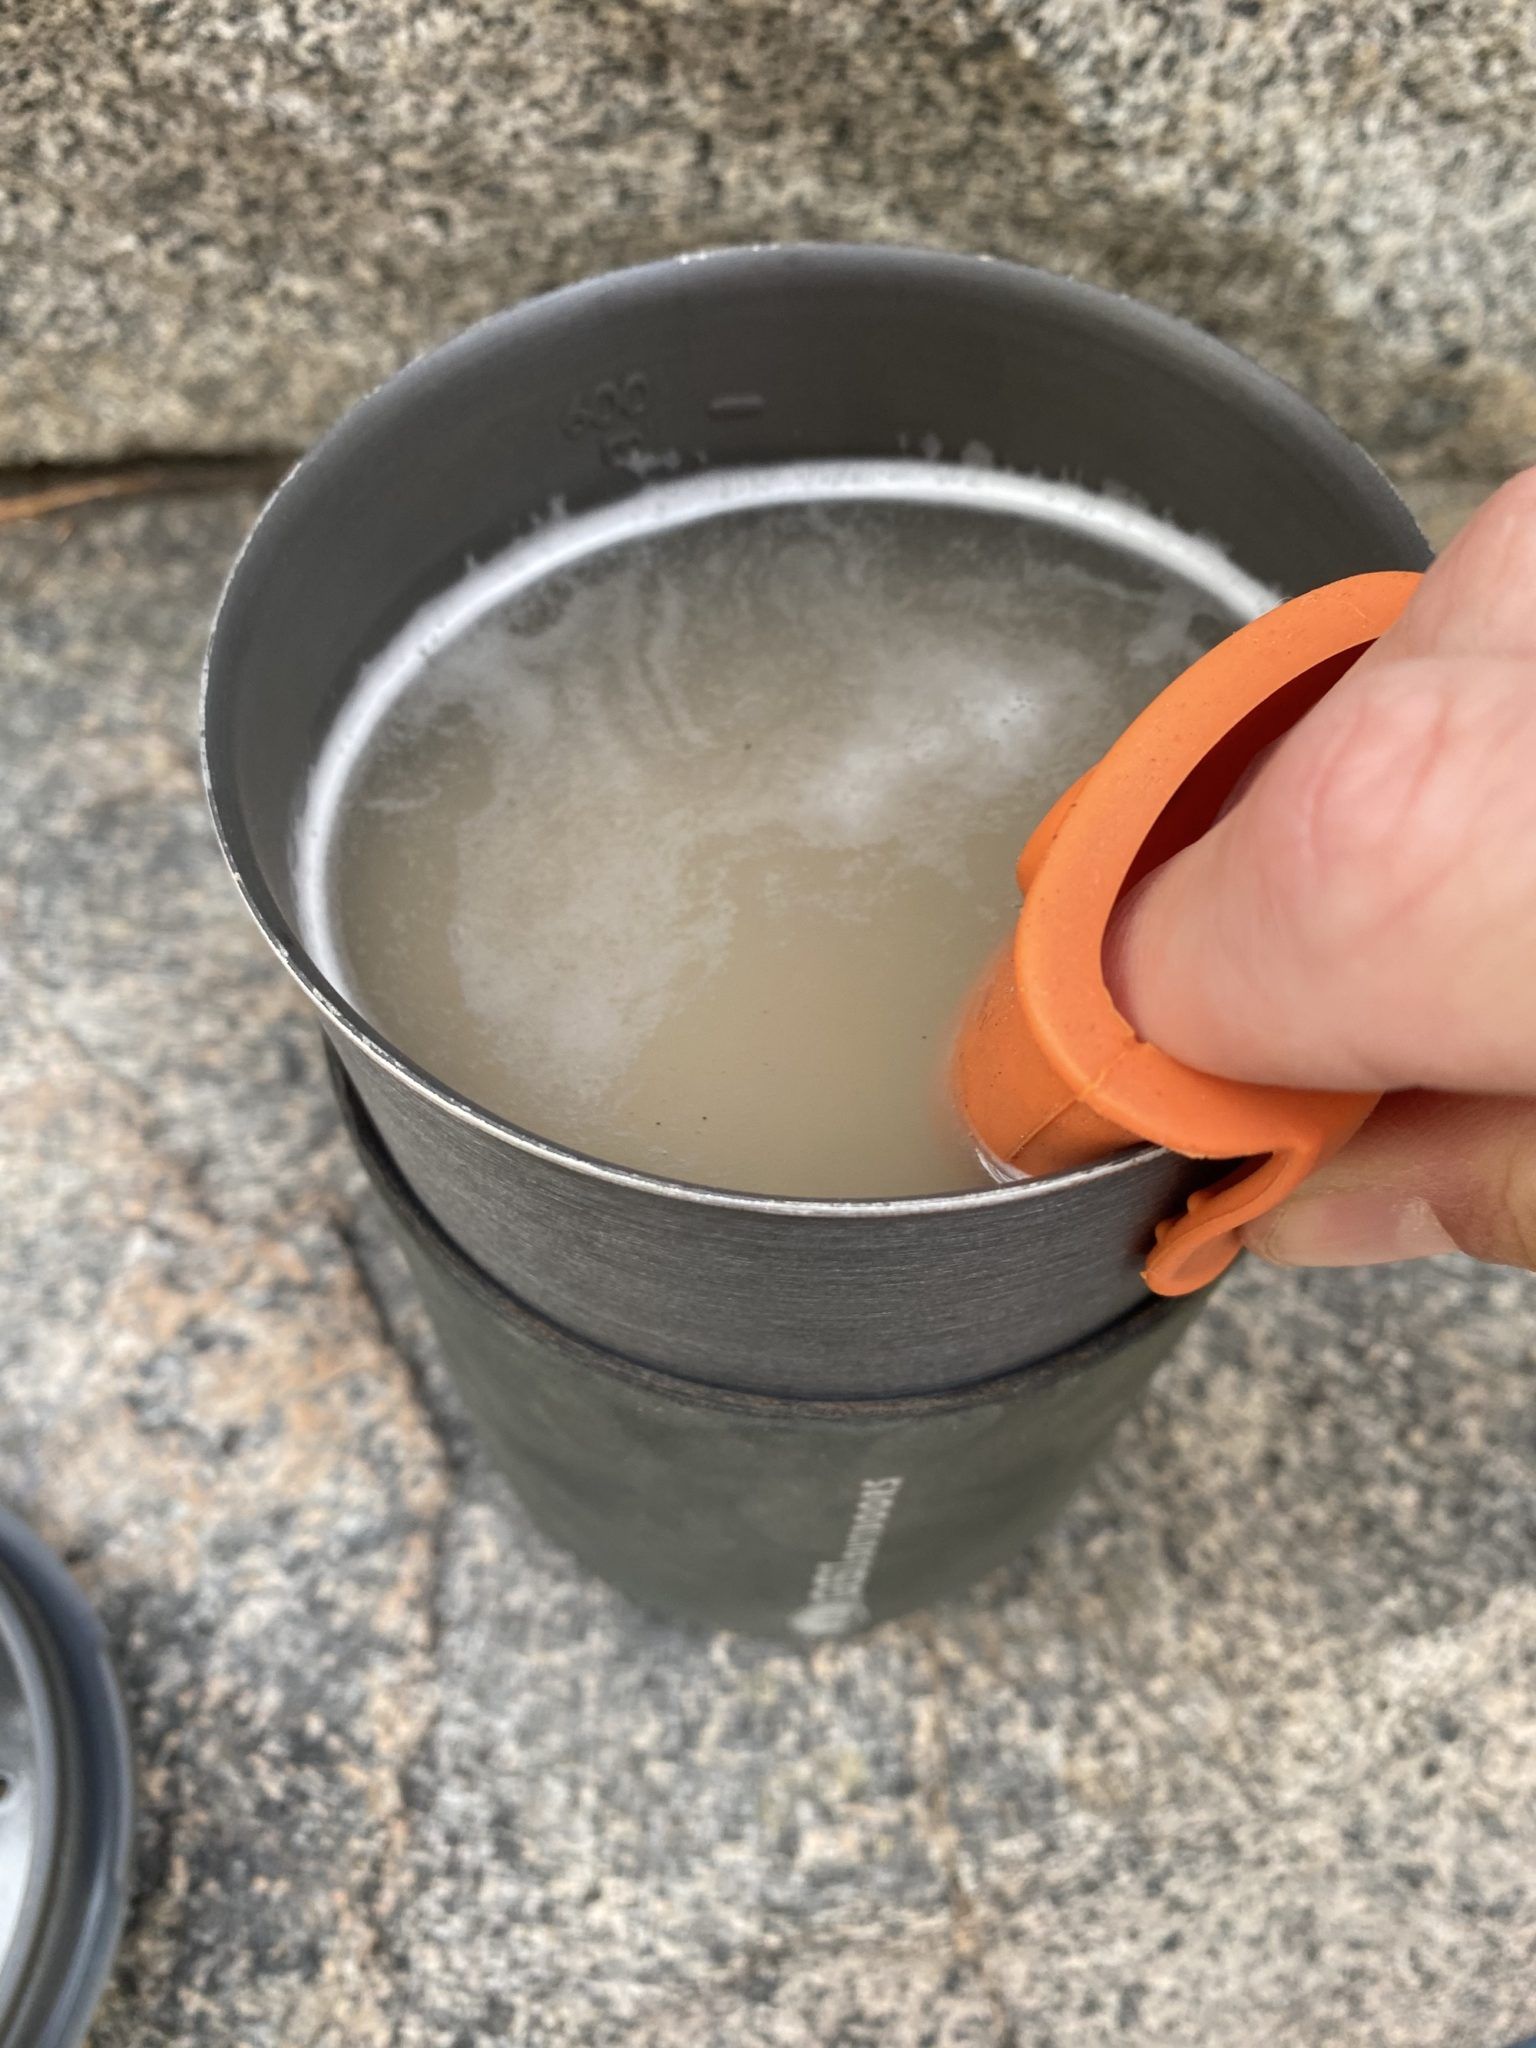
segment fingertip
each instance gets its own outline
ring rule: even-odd
[[[1209,1069],[1219,1057],[1221,1045],[1220,997],[1208,971],[1213,961],[1219,983],[1221,947],[1211,944],[1212,904],[1208,882],[1206,841],[1200,841],[1147,876],[1118,905],[1107,929],[1102,958],[1106,984],[1116,1005],[1138,1036],[1192,1065]]]
[[[1536,656],[1536,489],[1535,466],[1519,473],[1490,494],[1433,564],[1403,616],[1372,653],[1371,661],[1407,656],[1475,654],[1522,657]]]

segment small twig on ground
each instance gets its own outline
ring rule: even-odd
[[[148,495],[168,495],[244,487],[269,488],[289,464],[287,455],[264,454],[226,459],[208,458],[152,463],[129,463],[92,472],[54,471],[49,481],[39,481],[36,472],[16,478],[17,488],[10,488],[0,476],[0,526],[54,514],[103,500]]]

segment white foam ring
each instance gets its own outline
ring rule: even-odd
[[[298,921],[321,972],[337,987],[346,986],[333,921],[327,865],[337,816],[358,762],[382,719],[438,653],[489,613],[543,580],[626,544],[735,512],[822,502],[927,503],[1023,517],[1118,546],[1205,589],[1240,617],[1256,616],[1276,603],[1276,593],[1238,568],[1214,541],[1184,532],[1123,494],[1104,495],[1064,481],[929,460],[859,458],[723,470],[647,487],[622,500],[576,517],[557,516],[486,564],[469,564],[463,578],[420,610],[384,652],[362,671],[322,745],[299,812],[293,842]]]

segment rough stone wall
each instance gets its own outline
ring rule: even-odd
[[[1536,15],[1524,0],[1352,0],[956,0],[522,0],[14,0],[0,20],[0,463],[300,445],[404,358],[500,304],[593,269],[705,244],[772,236],[895,239],[988,250],[1111,283],[1196,318],[1292,377],[1398,469],[1502,473],[1536,448]]]

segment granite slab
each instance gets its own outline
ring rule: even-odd
[[[1536,2018],[1536,1279],[1454,1261],[1374,1273],[1286,1276],[1249,1266],[1226,1287],[1060,1527],[967,1598],[858,1642],[796,1655],[643,1617],[540,1540],[474,1446],[381,1220],[337,1131],[315,1032],[241,910],[210,840],[195,765],[196,674],[210,606],[254,503],[241,495],[107,507],[0,531],[0,1129],[1,1492],[68,1560],[105,1620],[125,1682],[142,1780],[135,1901],[95,2048],[1010,2048],[1366,2044],[1373,2048],[1500,2048]]]

